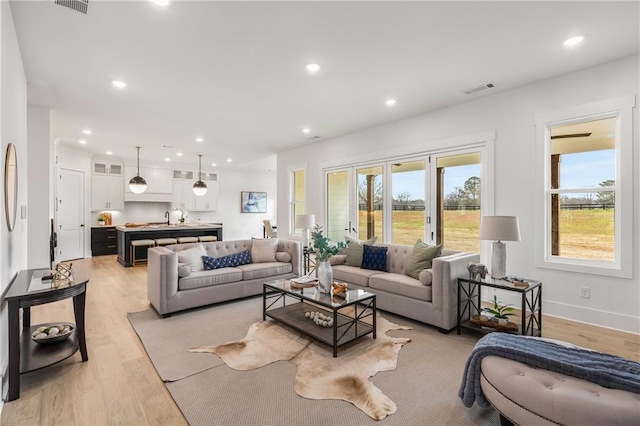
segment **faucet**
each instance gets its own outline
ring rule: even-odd
[[[167,220],[167,225],[170,225],[170,213],[171,212],[167,211],[165,212],[165,216]]]

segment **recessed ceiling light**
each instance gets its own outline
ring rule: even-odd
[[[216,163],[212,163],[211,165],[212,167],[216,167],[218,165]]]
[[[176,154],[177,156],[181,156],[184,154],[181,152],[177,152]]]
[[[229,163],[233,162],[232,161],[231,157],[230,159],[229,157],[226,161]]]
[[[316,63],[310,63],[306,65],[306,70],[311,73],[314,73],[319,71],[320,67],[320,65]]]
[[[114,86],[117,88],[122,89],[126,87],[127,86],[125,82],[118,80],[112,80],[111,82],[113,86]]]
[[[203,138],[199,137],[195,139],[197,143],[198,142],[200,143],[203,142]]]
[[[170,2],[170,0],[151,0],[153,3],[159,6],[168,6]]]
[[[82,133],[86,135],[91,135],[92,133],[92,131],[88,129],[84,129],[83,131],[82,129]]]
[[[563,44],[568,47],[574,46],[580,43],[584,40],[584,36],[580,35],[579,35],[568,38],[569,39],[565,40]]]
[[[165,159],[166,162],[170,162],[172,160],[168,157],[166,158]]]
[[[81,144],[85,144],[88,142],[85,140],[79,140],[78,142]]]
[[[304,128],[303,127],[302,132],[306,134],[310,133],[311,129],[309,128]]]
[[[394,99],[389,99],[385,101],[386,105],[390,106],[394,106],[395,105],[397,101]]]
[[[112,151],[106,151],[107,156],[108,155],[112,155],[113,154]]]

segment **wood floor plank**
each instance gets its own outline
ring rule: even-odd
[[[185,420],[150,361],[142,345],[127,319],[127,313],[146,310],[150,307],[146,297],[146,265],[123,269],[116,261],[113,255],[73,261],[75,265],[88,269],[91,279],[87,291],[86,328],[89,361],[83,364],[79,353],[56,365],[21,376],[21,394],[18,400],[5,403],[0,420],[1,425],[50,425],[54,424],[99,425],[114,424],[131,425],[158,424],[187,425]],[[545,316],[543,320],[544,337],[559,339],[590,348],[640,361],[640,336]],[[32,308],[32,323],[63,321],[74,322],[71,299]]]

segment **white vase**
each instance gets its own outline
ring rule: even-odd
[[[323,261],[319,263],[317,270],[318,283],[318,288],[321,293],[330,293],[333,282],[333,271],[331,266],[330,261]]]

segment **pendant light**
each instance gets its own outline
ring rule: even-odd
[[[200,153],[199,158],[199,165],[198,180],[194,183],[193,187],[193,191],[196,196],[201,196],[205,195],[207,191],[207,187],[205,183],[201,180],[202,175],[201,168],[201,159],[202,155]]]
[[[141,147],[137,145],[137,175],[130,180],[129,184],[129,188],[133,193],[137,194],[141,194],[145,192],[147,188],[147,184],[144,178],[140,176],[139,157],[139,151]]]

